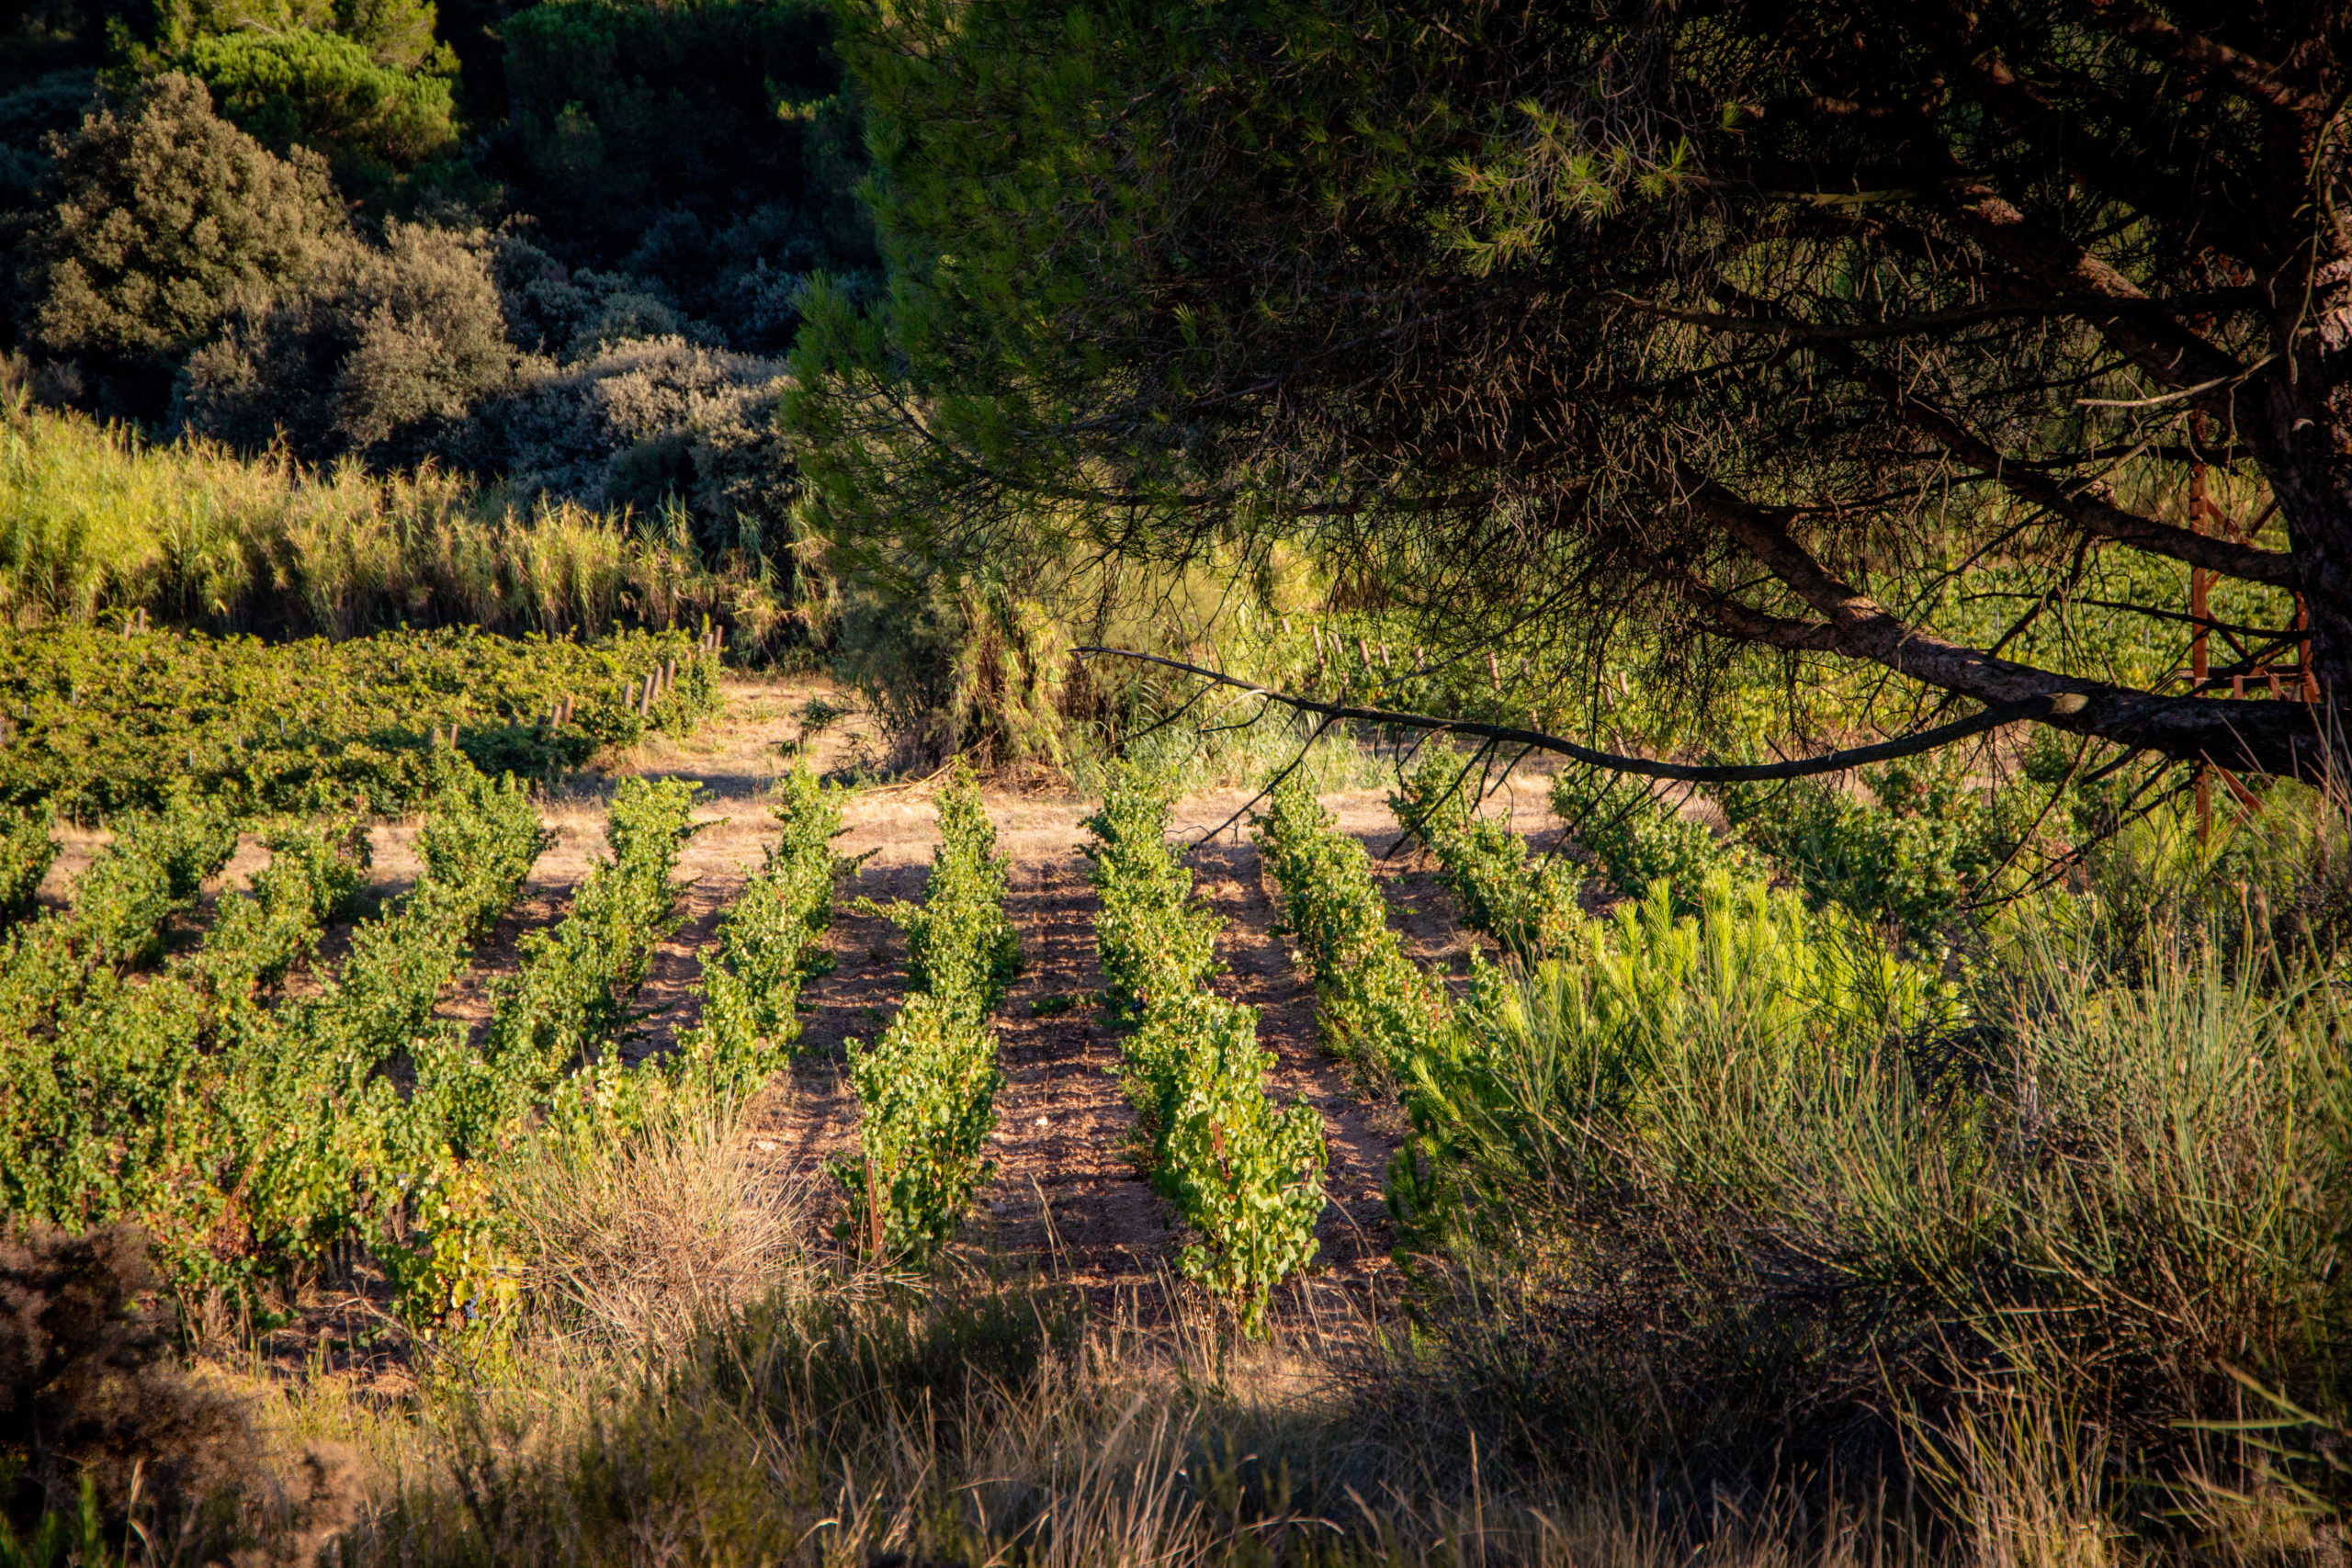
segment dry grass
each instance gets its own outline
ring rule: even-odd
[[[787,633],[786,608],[761,581],[705,571],[680,518],[654,519],[589,511],[567,502],[516,512],[500,491],[433,468],[380,478],[350,462],[318,470],[276,456],[250,461],[198,438],[151,445],[129,428],[40,409],[0,387],[0,617],[14,625],[110,623],[142,606],[161,617],[215,629],[348,637],[404,623],[475,625],[492,631],[601,634],[622,625],[684,624],[710,613],[755,645]]]
[[[639,1135],[619,1147],[565,1140],[517,1163],[502,1193],[526,1264],[524,1288],[545,1325],[559,1333],[587,1336],[616,1347],[680,1345],[703,1324],[724,1319],[779,1292],[808,1289],[816,1267],[808,1245],[809,1197],[805,1185],[752,1151],[740,1106],[666,1105]]]

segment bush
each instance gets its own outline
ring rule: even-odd
[[[1318,1026],[1327,1047],[1373,1077],[1406,1077],[1443,1035],[1450,1009],[1444,993],[1408,959],[1387,919],[1363,847],[1337,833],[1330,818],[1304,785],[1288,779],[1271,792],[1268,813],[1254,819],[1251,834],[1281,889],[1282,931],[1295,939],[1295,954],[1307,965],[1316,986]]]
[[[378,187],[390,175],[454,152],[457,141],[449,82],[380,63],[365,44],[332,34],[298,28],[273,33],[232,32],[198,39],[187,55],[188,69],[212,89],[223,115],[283,157],[298,145],[324,154],[345,181]]]
[[[1184,1274],[1235,1307],[1245,1333],[1263,1337],[1266,1303],[1273,1286],[1317,1254],[1315,1224],[1327,1204],[1321,1179],[1327,1158],[1321,1119],[1313,1107],[1301,1101],[1277,1111],[1264,1090],[1264,1075],[1275,1057],[1258,1045],[1255,1010],[1195,993],[1156,1008],[1146,1027],[1170,1020],[1182,1037],[1169,1075],[1156,1179],[1196,1238],[1186,1247],[1180,1264]]]
[[[207,89],[194,78],[172,73],[153,79],[119,105],[98,108],[59,151],[40,197],[48,206],[26,242],[26,342],[36,353],[82,365],[102,406],[141,414],[158,413],[179,360],[210,336],[236,299],[300,286],[344,233],[344,214],[328,184],[323,159],[300,149],[283,160],[214,114]]]
[[[390,220],[381,250],[352,243],[334,248],[301,283],[275,299],[249,301],[232,315],[220,337],[192,355],[179,395],[180,417],[188,430],[250,450],[268,447],[283,437],[297,455],[312,461],[350,453],[380,464],[411,463],[448,446],[479,403],[513,384],[517,366],[479,235]]]
[[[560,370],[537,367],[511,394],[481,404],[451,448],[479,468],[501,472],[516,503],[557,497],[650,516],[680,507],[691,517],[695,543],[703,559],[715,563],[733,558],[790,591],[798,567],[788,511],[796,491],[792,465],[768,413],[781,385],[781,364],[690,344],[680,337],[639,337],[633,321],[629,337],[592,344],[588,353]]]
[[[860,1155],[831,1166],[850,1201],[842,1232],[876,1258],[927,1259],[953,1239],[973,1190],[990,1168],[979,1155],[995,1125],[994,1098],[1004,1078],[996,1065],[996,1040],[988,1020],[1023,964],[1019,940],[1002,908],[1005,870],[994,855],[995,834],[970,772],[959,764],[936,801],[943,841],[934,854],[922,905],[860,903],[861,909],[895,922],[907,933],[913,994],[873,1049],[848,1043],[851,1075],[860,1108]]]
[[[1583,918],[1577,899],[1579,879],[1571,867],[1555,857],[1532,862],[1525,844],[1505,823],[1474,816],[1463,791],[1461,759],[1434,751],[1387,801],[1399,824],[1428,845],[1436,855],[1466,924],[1493,937],[1507,953],[1530,962],[1563,946]]]
[[[854,686],[886,728],[894,765],[926,768],[951,755],[967,755],[983,767],[1063,766],[1071,756],[1071,727],[1062,706],[1070,671],[1068,631],[1041,604],[967,581],[932,563],[891,563],[861,578],[843,602],[836,644],[836,676]]]
[[[73,1515],[86,1487],[107,1535],[123,1527],[135,1494],[152,1517],[176,1523],[181,1511],[247,1484],[258,1454],[236,1403],[194,1384],[174,1368],[172,1325],[154,1301],[160,1283],[148,1262],[146,1238],[133,1227],[103,1227],[77,1236],[46,1227],[0,1233],[0,1526],[28,1532],[43,1515]]]
[[[1654,882],[1665,880],[1684,910],[1695,909],[1702,885],[1716,871],[1738,872],[1747,866],[1747,858],[1738,849],[1724,847],[1703,823],[1681,816],[1638,780],[1626,782],[1627,798],[1612,798],[1621,779],[1591,770],[1571,769],[1556,776],[1552,795],[1553,810],[1569,823],[1577,843],[1593,855],[1617,892],[1625,897],[1641,897]]]

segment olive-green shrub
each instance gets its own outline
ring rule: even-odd
[[[1268,813],[1254,819],[1252,835],[1281,891],[1282,931],[1294,941],[1295,955],[1311,972],[1317,992],[1318,1025],[1327,1047],[1374,1078],[1403,1077],[1444,1033],[1450,1009],[1444,992],[1410,962],[1387,920],[1364,848],[1336,831],[1332,819],[1305,785],[1287,780],[1271,792]]]
[[[1432,751],[1388,798],[1399,824],[1430,847],[1468,925],[1493,937],[1506,952],[1529,962],[1562,945],[1582,917],[1577,899],[1579,879],[1572,866],[1557,857],[1532,860],[1523,840],[1503,822],[1474,815],[1463,790],[1464,770],[1458,756]]]
[[[1089,818],[1091,878],[1103,907],[1094,928],[1112,1017],[1136,1026],[1123,1039],[1124,1075],[1154,1182],[1194,1235],[1182,1256],[1182,1271],[1235,1308],[1247,1333],[1261,1336],[1270,1292],[1284,1276],[1314,1258],[1314,1226],[1326,1203],[1321,1179],[1327,1158],[1320,1117],[1302,1101],[1277,1111],[1265,1092],[1264,1074],[1274,1059],[1257,1043],[1255,1010],[1218,998],[1209,991],[1217,921],[1188,900],[1193,879],[1165,839],[1172,792],[1166,781],[1122,762],[1111,768],[1102,808]]]
[[[851,1075],[860,1109],[860,1154],[832,1166],[850,1200],[844,1233],[874,1257],[922,1261],[953,1239],[972,1191],[989,1174],[981,1153],[995,1123],[994,1097],[1002,1081],[989,1018],[1022,964],[1019,939],[1003,910],[1004,866],[994,855],[995,833],[969,770],[959,764],[937,800],[943,842],[933,857],[923,904],[860,905],[906,931],[915,993],[873,1047],[848,1043]]]

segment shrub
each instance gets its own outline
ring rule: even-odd
[[[301,149],[282,160],[215,115],[204,85],[176,73],[154,78],[121,105],[98,108],[60,151],[42,190],[48,209],[27,238],[28,344],[55,359],[81,361],[100,379],[99,400],[132,412],[157,412],[177,361],[209,337],[236,298],[300,285],[345,231],[342,211],[327,182],[323,160]]]
[[[1282,931],[1295,940],[1296,955],[1309,967],[1317,991],[1318,1026],[1327,1047],[1374,1077],[1403,1077],[1437,1044],[1445,1029],[1449,1010],[1444,993],[1408,960],[1387,921],[1363,847],[1340,835],[1311,793],[1295,781],[1285,781],[1271,792],[1268,813],[1254,819],[1251,834],[1282,891]]]
[[[1630,797],[1621,801],[1612,797],[1618,778],[1590,770],[1571,769],[1556,776],[1552,795],[1553,811],[1569,823],[1577,842],[1592,855],[1619,894],[1641,897],[1653,882],[1665,880],[1684,909],[1694,908],[1704,881],[1718,869],[1738,871],[1747,862],[1738,850],[1723,847],[1704,824],[1679,815],[1636,779],[1629,784]]]
[[[891,560],[866,575],[844,596],[836,644],[836,672],[854,687],[883,724],[897,765],[922,767],[953,755],[967,755],[988,768],[1035,764],[1058,768],[1069,759],[1072,737],[1062,705],[1070,670],[1069,632],[1041,604],[965,580],[934,563]]]
[[[1320,1179],[1326,1158],[1319,1116],[1302,1102],[1277,1112],[1265,1096],[1262,1075],[1273,1058],[1256,1045],[1256,1012],[1208,994],[1217,922],[1186,902],[1192,882],[1164,837],[1172,792],[1167,782],[1125,763],[1113,766],[1102,809],[1085,821],[1095,840],[1085,848],[1102,909],[1094,928],[1113,1016],[1137,1025],[1123,1041],[1124,1079],[1148,1148],[1147,1169],[1196,1237],[1182,1257],[1182,1272],[1236,1307],[1246,1333],[1261,1336],[1272,1287],[1316,1253],[1314,1225],[1326,1203]]]
[[[995,1124],[994,1097],[1004,1077],[996,1066],[996,1040],[988,1020],[1023,963],[1018,936],[1003,911],[1004,869],[994,854],[995,834],[970,772],[960,764],[936,800],[943,841],[934,854],[922,905],[861,903],[860,908],[891,920],[907,932],[913,994],[872,1050],[849,1043],[852,1078],[860,1108],[860,1156],[835,1161],[832,1172],[847,1190],[850,1209],[842,1231],[876,1258],[928,1258],[953,1238],[973,1190],[989,1172],[979,1154]]]
[[[1389,806],[1401,826],[1430,846],[1467,924],[1492,936],[1507,953],[1530,962],[1563,945],[1582,918],[1577,899],[1578,879],[1572,868],[1555,857],[1532,862],[1524,843],[1505,823],[1474,816],[1463,792],[1460,758],[1435,751],[1389,797]]]
[[[480,235],[389,220],[382,248],[348,243],[332,250],[300,285],[271,298],[248,300],[232,314],[221,335],[191,356],[178,401],[187,428],[251,451],[267,447],[283,436],[296,454],[312,461],[354,453],[380,464],[413,463],[449,444],[479,402],[510,387],[517,371],[497,292],[489,275]]]
[[[860,901],[859,909],[896,924],[906,933],[911,985],[980,1020],[993,1011],[1023,965],[1019,936],[1004,912],[1005,864],[994,855],[996,835],[971,771],[960,761],[936,800],[943,842],[934,855],[922,903]]]
[[[0,812],[0,931],[33,913],[38,907],[38,890],[59,849],[51,835],[53,818],[50,810],[18,810]]]
[[[86,1487],[108,1535],[123,1525],[135,1493],[153,1516],[167,1521],[220,1492],[243,1485],[258,1455],[237,1403],[192,1382],[175,1370],[172,1325],[154,1301],[160,1283],[148,1262],[146,1238],[132,1227],[102,1227],[76,1236],[46,1226],[0,1233],[0,1526],[27,1531],[43,1515],[72,1515]]]
[[[616,302],[611,300],[574,330],[574,358],[560,369],[537,364],[509,394],[481,402],[451,447],[479,469],[500,471],[518,504],[547,497],[654,516],[667,507],[683,507],[691,517],[695,547],[707,562],[739,555],[749,566],[773,572],[788,590],[797,569],[789,510],[797,491],[792,463],[768,415],[781,387],[781,363],[691,344],[657,322],[612,326]]]
[[[282,156],[300,145],[324,154],[345,177],[377,183],[391,171],[406,171],[454,151],[457,141],[450,85],[446,79],[382,64],[364,43],[332,34],[296,27],[277,33],[230,32],[198,39],[188,53],[188,69],[212,89],[223,115]]]

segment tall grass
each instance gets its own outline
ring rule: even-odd
[[[2137,904],[2123,932],[2095,893],[2017,910],[1998,941],[1943,973],[1894,958],[1866,927],[1717,874],[1692,915],[1678,917],[1663,885],[1558,958],[1487,983],[1451,1059],[1434,1064],[1410,1093],[1419,1140],[1397,1173],[1394,1201],[1439,1291],[1430,1316],[1462,1382],[1490,1391],[1528,1447],[1588,1464],[1634,1454],[1717,1486],[1753,1486],[1759,1453],[1814,1475],[1923,1487],[1987,1560],[2095,1561],[2111,1538],[2175,1539],[2193,1511],[2228,1551],[2331,1516],[2336,1478],[2324,1463],[2292,1464],[2246,1422],[2255,1387],[2312,1409],[2333,1409],[2349,1308],[2341,1259],[2352,1110],[2342,1058],[2346,998],[2307,950],[2278,946],[2254,964],[2205,926],[2150,927]],[[2082,1550],[2055,1550],[2061,1513]]]
[[[760,645],[784,634],[785,608],[758,579],[723,577],[704,570],[681,517],[634,519],[558,502],[518,515],[496,490],[433,468],[379,477],[351,462],[316,470],[278,457],[248,461],[201,439],[153,444],[130,428],[38,408],[20,398],[0,403],[0,613],[11,625],[109,624],[142,608],[157,618],[210,629],[348,637],[402,625],[469,624],[494,631],[601,634],[622,626],[683,624],[709,614]]]

